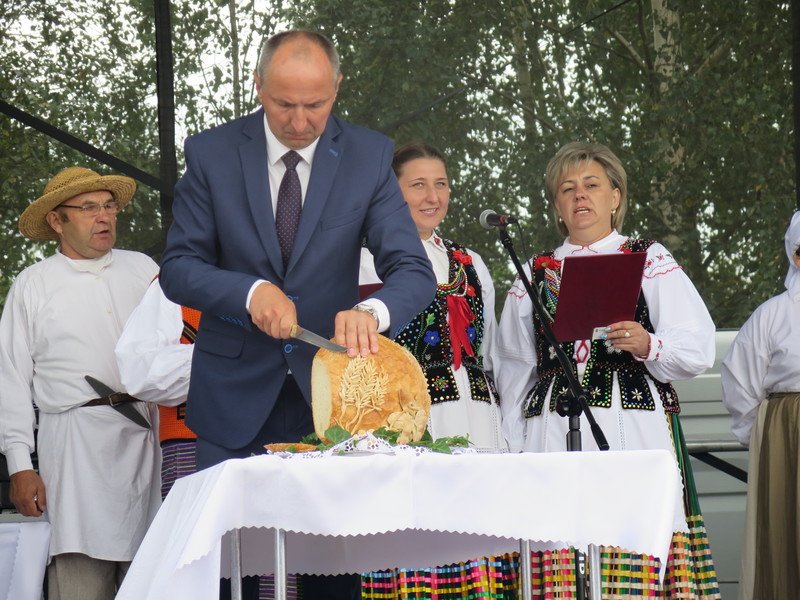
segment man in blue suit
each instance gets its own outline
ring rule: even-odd
[[[346,123],[331,114],[341,78],[337,51],[323,35],[305,31],[286,31],[267,40],[254,79],[263,110],[188,138],[185,143],[186,171],[175,188],[174,217],[161,266],[161,285],[171,301],[203,311],[193,358],[186,424],[198,434],[197,461],[199,468],[260,452],[265,443],[296,441],[313,430],[310,406],[310,366],[316,348],[288,338],[294,323],[345,345],[350,355],[376,353],[378,331],[394,334],[431,302],[435,291],[435,277],[391,168],[392,144],[384,135]],[[358,303],[359,244],[366,239],[384,286],[370,298]],[[287,230],[284,208],[293,193],[297,196],[299,216]],[[308,596],[312,599],[342,597],[330,594]]]

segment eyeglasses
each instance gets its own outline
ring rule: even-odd
[[[59,205],[58,207],[70,208],[79,210],[82,215],[95,216],[103,209],[110,215],[116,215],[119,211],[119,202],[112,200],[102,204],[91,202],[79,206],[63,204]]]

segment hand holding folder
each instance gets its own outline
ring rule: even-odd
[[[639,252],[573,257],[564,258],[556,313],[552,329],[557,339],[561,342],[592,339],[594,329],[617,322],[633,320],[640,291],[646,253]]]

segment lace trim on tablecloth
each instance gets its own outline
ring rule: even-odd
[[[282,451],[274,452],[267,449],[266,454],[279,456],[284,458],[301,459],[317,458],[325,456],[382,454],[393,455],[420,455],[435,452],[431,449],[423,446],[393,445],[386,441],[373,435],[370,431],[362,434],[358,434],[327,449],[307,452],[296,452]],[[475,454],[479,451],[473,448],[457,447],[451,447],[451,453],[455,455],[468,454]]]

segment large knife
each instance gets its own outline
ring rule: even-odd
[[[86,374],[85,379],[93,389],[97,393],[102,397],[109,397],[110,401],[109,406],[110,406],[124,416],[144,428],[150,429],[150,425],[143,415],[137,411],[132,402],[124,402],[114,403],[114,397],[121,395],[102,382]]]
[[[334,352],[346,352],[347,348],[337,344],[317,334],[302,328],[298,324],[293,324],[290,334],[290,337],[300,340],[315,346],[321,348]]]

